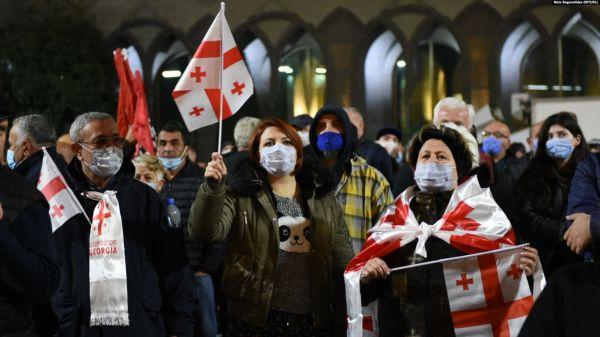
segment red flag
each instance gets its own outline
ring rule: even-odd
[[[223,120],[236,113],[254,92],[252,79],[233,38],[231,31],[226,20],[222,9],[213,22],[203,40],[177,84],[172,94],[176,104],[189,131],[193,131],[202,127],[219,122],[219,117]],[[220,116],[221,98],[223,103],[222,116]]]
[[[143,80],[139,71],[136,71],[134,81],[136,100],[134,120],[133,121],[133,134],[138,143],[148,152],[153,155],[155,155],[155,145],[151,129],[151,122],[149,117]]]
[[[114,60],[119,80],[119,98],[117,110],[117,121],[120,135],[123,137],[127,136],[129,125],[134,123],[134,117],[136,102],[134,83],[133,76],[128,62],[123,55],[123,50],[119,48],[114,51]]]

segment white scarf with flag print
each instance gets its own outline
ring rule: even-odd
[[[91,316],[90,321],[90,326],[129,326],[127,279],[122,221],[118,200],[115,191],[107,191],[103,193],[95,192],[86,192],[85,196],[90,199],[98,201],[93,213],[92,225],[90,229],[89,245],[89,288]]]
[[[469,254],[497,249],[507,245],[515,245],[516,239],[509,220],[494,200],[489,189],[480,187],[477,177],[472,177],[455,188],[442,218],[433,224],[419,223],[409,206],[415,194],[415,187],[410,187],[397,198],[394,205],[390,206],[374,227],[369,232],[369,236],[361,252],[351,260],[344,273],[345,280],[348,321],[348,337],[363,336],[363,326],[375,331],[377,326],[377,316],[376,301],[363,308],[361,301],[360,288],[360,276],[362,268],[372,258],[384,256],[417,239],[415,253],[426,258],[425,242],[432,236],[439,238],[465,253]]]

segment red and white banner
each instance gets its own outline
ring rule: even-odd
[[[451,313],[456,337],[517,337],[522,325],[533,305],[534,299],[529,287],[525,274],[519,267],[519,260],[522,249],[513,250],[467,258],[456,262],[443,263],[443,269]]]
[[[52,232],[54,232],[68,220],[77,214],[81,213],[87,217],[83,211],[82,207],[70,188],[56,165],[44,147],[43,151],[44,155],[37,187],[42,193],[50,206],[49,211],[52,227]]]
[[[189,131],[192,131],[219,122],[221,101],[221,88],[223,93],[222,99],[223,105],[221,120],[227,119],[237,112],[253,93],[254,89],[252,79],[235,42],[222,8],[219,12],[177,84],[172,94],[176,104]]]
[[[494,200],[488,188],[481,188],[476,177],[472,177],[455,188],[442,218],[433,224],[419,223],[409,206],[415,194],[414,187],[409,188],[397,198],[394,205],[390,206],[374,227],[369,232],[369,236],[361,252],[351,260],[344,274],[345,279],[348,320],[348,337],[363,336],[363,328],[370,326],[375,331],[364,331],[368,335],[376,334],[377,320],[376,302],[364,308],[370,313],[366,314],[360,312],[363,308],[360,293],[360,273],[365,264],[374,257],[383,257],[412,241],[417,240],[415,253],[423,257],[427,257],[425,246],[427,239],[432,236],[438,237],[454,247],[468,254],[494,250],[507,246],[515,246],[516,238],[509,220]]]

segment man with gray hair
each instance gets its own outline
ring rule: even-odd
[[[192,336],[194,322],[195,298],[191,274],[185,254],[182,227],[175,221],[168,224],[166,208],[155,191],[144,183],[134,180],[135,169],[130,160],[123,160],[124,139],[119,135],[116,121],[108,113],[90,112],[77,117],[70,127],[70,136],[73,141],[71,148],[75,155],[68,167],[69,184],[91,224],[83,215],[77,215],[67,221],[54,232],[60,270],[60,280],[53,304],[61,325],[57,337],[92,336]]]
[[[250,154],[249,149],[249,142],[256,129],[261,122],[261,119],[253,117],[242,117],[237,122],[234,128],[234,140],[238,151],[236,152],[224,157],[224,162],[229,173],[226,180],[228,180],[235,168],[238,161],[244,158],[249,158]]]
[[[19,117],[15,119],[9,133],[9,142],[10,146],[7,152],[7,165],[14,170],[28,181],[36,186],[38,181],[43,159],[43,153],[42,149],[44,146],[60,170],[64,173],[66,169],[66,164],[60,155],[57,154],[55,146],[56,142],[56,136],[54,128],[46,117],[38,114],[34,114]]]

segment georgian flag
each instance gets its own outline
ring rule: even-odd
[[[351,260],[344,273],[346,292],[349,337],[366,336],[377,336],[377,316],[376,301],[363,308],[361,301],[360,288],[360,271],[371,258],[385,256],[414,240],[418,241],[414,253],[427,258],[425,243],[430,236],[438,237],[458,249],[468,254],[494,250],[507,246],[515,246],[516,238],[509,220],[494,200],[488,188],[481,188],[475,175],[461,184],[455,189],[442,218],[433,224],[419,223],[409,206],[415,194],[414,186],[404,191],[388,209],[373,228],[369,230],[369,235],[361,252]]]
[[[221,98],[221,87],[223,91],[223,100],[222,120],[227,119],[237,112],[253,93],[253,84],[252,79],[234,40],[233,36],[224,15],[223,7],[217,15],[204,38],[177,84],[172,94],[176,104],[189,131],[192,131],[219,122]]]
[[[519,255],[522,249],[511,249],[513,250],[471,257],[455,262],[443,263],[443,270],[449,300],[449,304],[456,337],[517,337],[520,330],[534,302],[534,297],[531,292],[525,274],[519,267]]]
[[[75,215],[80,213],[84,214],[82,207],[63,177],[58,168],[44,147],[43,149],[44,155],[37,188],[44,196],[50,206],[49,211],[52,227],[52,232],[54,232],[67,221]]]

